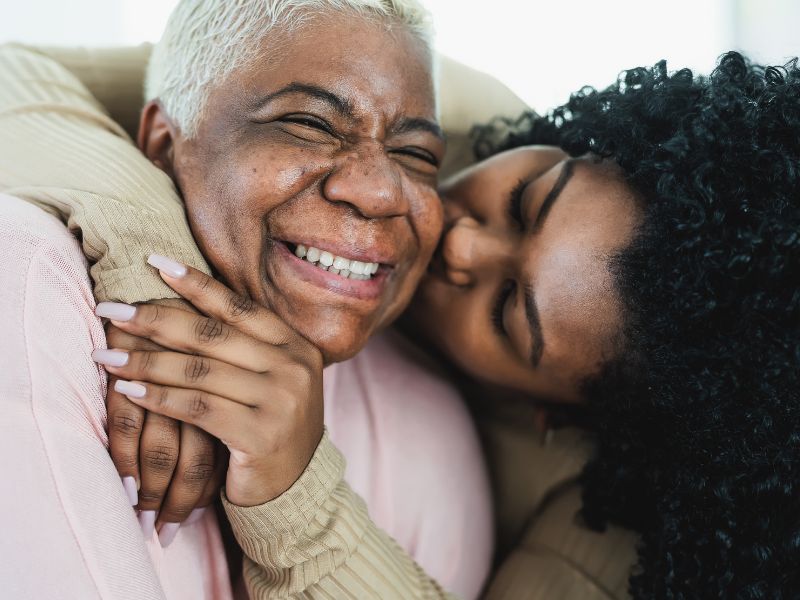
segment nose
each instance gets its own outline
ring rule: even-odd
[[[513,241],[499,231],[494,231],[471,217],[465,216],[457,219],[446,233],[442,242],[442,253],[448,278],[456,285],[465,285],[474,284],[483,274],[505,274],[513,270]]]
[[[376,148],[352,154],[343,158],[324,180],[323,193],[328,201],[348,204],[364,217],[372,219],[407,215],[409,208],[403,189],[403,181],[397,166],[382,150]]]

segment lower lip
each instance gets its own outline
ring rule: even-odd
[[[292,276],[339,295],[361,300],[373,300],[379,298],[383,293],[386,286],[390,269],[383,266],[368,280],[356,280],[342,277],[336,274],[325,271],[309,262],[296,256],[284,243],[274,240],[271,247],[281,261],[285,264],[294,272]]]

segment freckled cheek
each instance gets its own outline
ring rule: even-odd
[[[412,215],[413,227],[416,232],[420,245],[420,259],[426,267],[439,240],[443,226],[443,206],[437,194],[425,193],[412,205]]]

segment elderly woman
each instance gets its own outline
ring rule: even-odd
[[[468,413],[454,390],[414,363],[397,340],[380,335],[354,360],[321,372],[324,366],[353,356],[405,307],[426,267],[442,228],[435,178],[445,150],[437,115],[427,14],[414,2],[281,2],[184,2],[179,5],[151,62],[139,153],[73,76],[42,55],[11,46],[2,50],[2,190],[9,194],[0,205],[6,264],[0,301],[6,338],[2,348],[3,450],[8,454],[26,452],[26,461],[11,461],[4,473],[3,512],[14,517],[3,538],[3,581],[12,580],[15,597],[228,597],[232,593],[215,517],[202,507],[219,494],[213,465],[225,466],[224,450],[199,428],[144,412],[117,392],[107,399],[111,454],[123,477],[121,486],[106,451],[105,373],[91,361],[120,366],[120,353],[107,350],[77,242],[61,224],[20,198],[63,212],[87,249],[101,300],[146,299],[174,295],[164,284],[157,285],[140,252],[148,237],[160,242],[146,249],[175,257],[215,274],[250,300],[233,308],[245,315],[249,306],[273,306],[277,317],[254,332],[260,342],[239,336],[239,350],[261,350],[236,363],[236,390],[269,400],[269,409],[250,421],[273,446],[270,468],[256,471],[273,483],[232,498],[243,505],[279,495],[298,478],[323,435],[323,408],[329,433],[349,458],[348,479],[369,503],[372,516],[451,590],[474,598],[485,579],[491,556],[490,500],[480,449]],[[158,314],[195,319],[195,336],[211,348],[219,331],[209,319],[161,303]],[[303,245],[309,256],[338,263],[338,272],[325,271],[294,255]],[[195,382],[202,380],[208,363],[200,359],[196,369],[167,368]],[[104,302],[97,313],[120,321],[131,309]],[[289,421],[302,412],[315,429],[296,429]],[[196,255],[181,198],[204,256]],[[105,220],[85,219],[87,211],[102,207]],[[147,544],[135,531],[134,504]],[[45,547],[58,559],[40,565]],[[459,487],[445,485],[448,476],[459,480]],[[232,463],[248,462],[234,452]]]

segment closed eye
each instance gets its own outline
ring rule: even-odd
[[[296,115],[288,115],[281,118],[280,120],[285,122],[299,124],[310,128],[319,130],[329,134],[333,135],[333,130],[327,122],[314,116],[302,114]]]
[[[439,161],[435,155],[428,151],[418,147],[404,147],[390,150],[390,152],[407,156],[424,161],[433,166],[439,168]]]
[[[508,280],[503,283],[500,289],[493,307],[491,315],[492,323],[496,332],[502,337],[507,337],[507,334],[504,323],[504,318],[505,306],[508,300],[516,288],[516,283],[512,280]]]
[[[507,212],[510,220],[517,224],[520,228],[524,228],[524,219],[522,213],[522,203],[523,193],[529,181],[521,179],[515,186],[510,193],[507,208]]]

